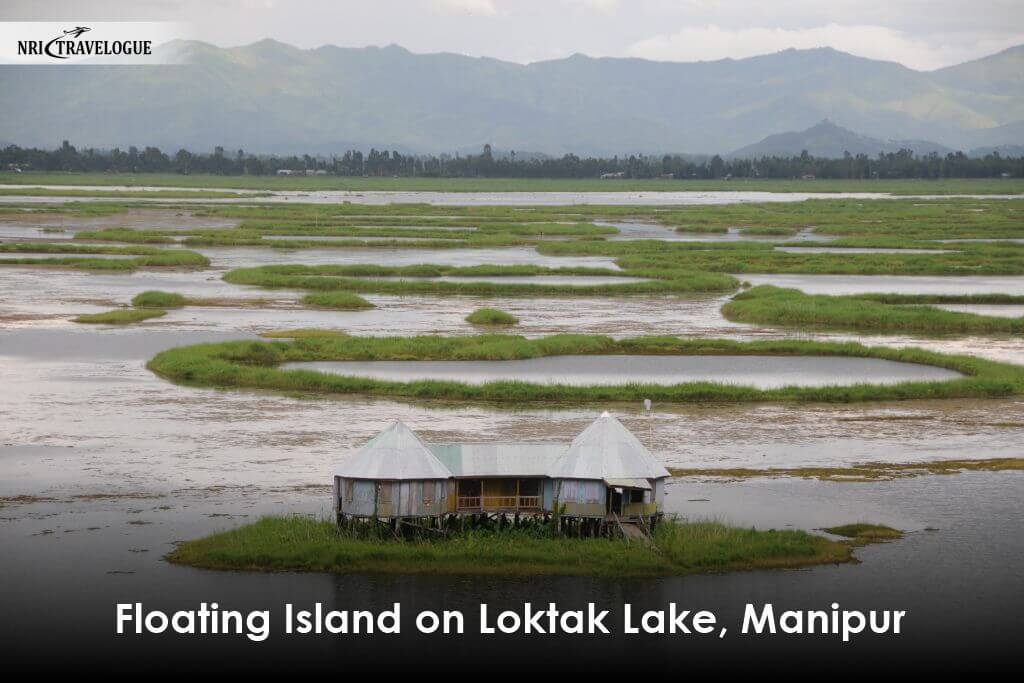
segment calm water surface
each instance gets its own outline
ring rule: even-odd
[[[573,386],[643,384],[669,385],[693,382],[712,382],[756,387],[763,389],[791,386],[823,386],[858,383],[889,384],[911,381],[938,381],[957,378],[961,374],[936,367],[868,358],[819,357],[807,356],[742,356],[712,355],[690,356],[569,355],[515,360],[491,361],[418,361],[310,362],[285,364],[285,369],[308,369],[327,373],[392,381],[437,380],[463,382],[476,385],[497,381],[519,381],[544,384],[561,384]]]

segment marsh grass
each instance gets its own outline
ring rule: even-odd
[[[188,303],[188,299],[183,295],[176,293],[167,292],[155,290],[149,290],[136,295],[131,302],[132,306],[139,308],[179,308],[183,307]]]
[[[672,403],[778,401],[848,402],[937,398],[1001,397],[1024,393],[1024,367],[967,356],[941,354],[914,348],[890,348],[857,344],[786,340],[745,342],[720,339],[682,339],[671,337],[645,337],[615,340],[601,335],[557,335],[532,339],[509,335],[479,335],[475,336],[367,337],[310,337],[274,342],[230,342],[174,348],[157,354],[146,366],[158,375],[180,383],[201,386],[265,389],[304,394],[365,394],[420,399],[502,403],[639,401],[646,398]],[[790,386],[768,389],[710,382],[695,382],[672,385],[646,384],[582,386],[503,381],[478,384],[432,380],[396,382],[303,370],[286,370],[275,367],[283,362],[403,360],[504,360],[578,354],[708,355],[809,355],[874,358],[932,365],[962,373],[963,378],[940,381],[906,382],[892,385],[858,384],[815,387]]]
[[[539,296],[556,294],[580,296],[710,292],[736,290],[739,281],[729,275],[669,269],[627,271],[595,268],[547,268],[535,266],[502,266],[494,265],[459,267],[428,264],[405,267],[376,266],[367,264],[350,266],[320,266],[280,265],[235,269],[224,275],[224,281],[234,284],[278,288],[404,295],[413,294],[490,296]],[[650,278],[646,280],[597,285],[513,283],[500,282],[500,278],[506,276],[537,276],[541,275],[569,276],[586,275],[625,276]],[[434,279],[443,276],[480,277],[481,281],[455,281]],[[384,277],[397,277],[402,279],[379,279]]]
[[[301,301],[308,306],[336,310],[362,310],[375,308],[374,304],[359,296],[350,292],[336,291],[334,292],[317,292],[305,295]]]
[[[466,317],[466,321],[474,325],[489,326],[513,326],[519,323],[518,318],[502,310],[491,308],[478,308]]]
[[[904,537],[902,532],[887,526],[867,523],[855,523],[820,529],[831,534],[848,538],[858,542],[880,542],[898,539]]]
[[[168,557],[171,562],[209,569],[348,573],[467,574],[599,576],[658,576],[722,571],[793,567],[848,562],[853,558],[851,545],[801,531],[737,529],[713,522],[686,522],[666,520],[655,529],[653,546],[618,539],[554,537],[541,529],[469,531],[434,540],[403,540],[356,537],[331,522],[295,516],[265,518],[234,530],[179,544]]]
[[[132,309],[118,309],[102,313],[81,315],[73,319],[73,322],[88,324],[125,325],[137,323],[146,320],[167,315],[167,310],[149,308],[143,309],[136,308]]]
[[[109,270],[132,271],[140,267],[201,267],[209,265],[209,261],[205,256],[192,251],[142,246],[83,245],[76,244],[34,242],[30,243],[0,243],[0,254],[10,253],[21,254],[62,254],[62,256],[25,258],[14,257],[0,258],[0,264],[11,265],[31,265],[73,268],[87,270]],[[130,256],[124,259],[103,259],[104,255]]]
[[[673,477],[695,477],[734,480],[740,479],[789,477],[838,482],[875,482],[930,475],[949,475],[975,471],[985,472],[1024,471],[1024,458],[998,458],[973,460],[945,460],[911,463],[866,463],[847,466],[831,467],[769,468],[754,469],[750,468],[668,468]]]
[[[802,328],[842,329],[929,333],[988,333],[1019,334],[1024,332],[1024,318],[989,316],[945,310],[926,305],[913,304],[908,302],[944,300],[942,297],[902,297],[898,295],[866,296],[846,296],[808,295],[799,290],[765,285],[743,291],[721,307],[721,312],[729,321]],[[963,297],[944,297],[946,299],[963,300]]]

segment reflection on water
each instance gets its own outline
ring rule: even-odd
[[[756,387],[764,389],[788,386],[823,386],[860,383],[889,384],[911,381],[939,381],[961,377],[958,373],[936,367],[869,358],[794,356],[739,356],[717,355],[687,356],[570,355],[499,361],[396,361],[288,363],[285,369],[305,369],[328,373],[393,381],[437,380],[463,382],[475,385],[496,381],[519,381],[544,384],[561,384],[573,386],[643,384],[669,385],[691,382],[712,382]]]

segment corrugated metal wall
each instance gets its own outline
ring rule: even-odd
[[[344,479],[336,477],[338,493],[338,508],[344,514],[357,516],[400,517],[419,517],[434,516],[450,512],[454,507],[454,482],[449,480],[417,480],[400,482]]]

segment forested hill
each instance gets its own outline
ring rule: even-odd
[[[52,147],[69,137],[79,146],[104,148],[153,145],[166,149],[208,150],[217,145],[260,152],[333,152],[373,146],[407,152],[476,151],[487,141],[496,149],[609,156],[634,153],[726,153],[780,132],[803,130],[826,118],[859,134],[883,140],[928,140],[953,150],[1024,143],[1024,46],[980,60],[931,72],[914,71],[895,63],[860,58],[830,49],[792,50],[747,59],[684,63],[574,56],[526,65],[452,54],[414,54],[398,46],[302,50],[266,39],[247,46],[225,49],[198,42],[176,42],[160,48],[181,54],[185,66],[0,66],[0,141]]]

